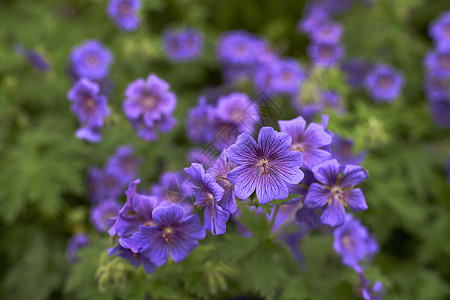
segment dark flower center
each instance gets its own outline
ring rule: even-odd
[[[319,45],[319,50],[318,52],[320,57],[327,58],[325,59],[332,58],[334,54],[334,48],[330,45],[321,45],[320,47]]]
[[[170,190],[168,189],[165,194],[166,194],[166,199],[173,203],[176,203],[181,201],[182,197],[179,191],[175,190]]]
[[[152,220],[147,220],[142,224],[147,227],[148,227],[156,225]]]
[[[98,58],[94,55],[88,55],[86,59],[87,64],[91,66],[93,66],[97,64],[98,62]]]
[[[261,174],[269,174],[272,166],[269,161],[269,160],[262,158],[257,164],[257,166]]]
[[[246,52],[246,48],[244,44],[239,44],[237,47],[237,51],[240,53],[242,53]]]
[[[174,244],[173,237],[173,228],[169,227],[167,227],[163,229],[163,237],[168,245],[172,245]]]
[[[147,111],[154,110],[158,105],[158,98],[152,95],[147,95],[143,97],[141,101],[142,107],[144,112],[149,112]]]
[[[441,68],[444,69],[450,69],[450,54],[446,54],[448,53],[444,54],[443,54],[438,57],[438,62]]]
[[[195,44],[195,39],[192,37],[188,37],[186,41],[186,45],[188,48],[192,48]]]
[[[180,48],[180,44],[177,38],[173,37],[170,41],[169,44],[173,51],[178,51]]]
[[[288,71],[284,71],[283,73],[282,71],[282,76],[283,80],[288,82],[291,81],[292,81],[293,77],[293,76],[292,72]]]
[[[349,235],[343,235],[341,239],[341,242],[344,248],[348,250],[349,250],[353,249],[356,243],[355,242],[353,238]]]
[[[83,107],[82,109],[84,113],[88,114],[94,111],[96,107],[96,103],[94,99],[91,97],[87,98],[86,98],[83,103]]]
[[[244,121],[246,116],[246,112],[243,110],[239,108],[235,108],[230,111],[230,115],[233,121],[238,122]]]
[[[119,15],[122,16],[126,16],[130,14],[132,9],[131,3],[128,1],[122,1],[119,5],[118,11],[119,9]]]
[[[298,144],[294,144],[291,146],[291,150],[300,152],[304,153],[305,152],[305,148],[302,143],[296,143]]]
[[[393,80],[392,76],[386,74],[378,76],[377,83],[378,86],[383,89],[387,89],[392,86],[393,82]]]

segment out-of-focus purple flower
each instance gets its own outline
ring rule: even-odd
[[[424,62],[425,67],[430,71],[435,71],[447,76],[449,76],[450,74],[450,48],[446,48],[448,49],[437,49],[429,51],[426,56]]]
[[[255,89],[261,91],[262,91],[269,95],[275,93],[274,84],[276,77],[276,72],[277,70],[276,63],[271,63],[269,64],[259,65],[256,69],[254,75],[254,81]]]
[[[139,19],[137,13],[141,6],[140,0],[110,0],[106,11],[108,15],[116,24],[121,30],[126,31],[133,31],[137,29],[139,25]]]
[[[99,94],[100,89],[98,84],[86,78],[82,78],[68,91],[67,96],[72,103],[71,108],[72,112],[77,116],[82,126],[82,128],[78,130],[76,134],[78,138],[87,140],[91,142],[98,142],[101,138],[101,129],[103,125],[103,119],[111,114],[107,104],[107,98],[104,96]]]
[[[311,123],[306,127],[306,120],[300,116],[296,118],[288,121],[278,121],[280,131],[288,134],[292,139],[292,143],[290,147],[291,150],[301,152],[303,155],[303,166],[310,169],[320,163],[330,158],[332,154],[325,148],[330,145],[332,141],[332,135],[325,131],[323,124]]]
[[[274,92],[279,93],[296,94],[299,90],[301,81],[303,81],[306,77],[303,71],[299,62],[293,59],[285,59],[274,62],[275,66],[273,77],[273,88]]]
[[[213,145],[216,149],[220,151],[226,148],[232,144],[235,143],[238,137],[243,131],[240,124],[232,121],[225,120],[215,115],[215,119],[214,117],[212,127],[214,133],[214,137],[212,141]],[[248,131],[249,127],[244,131]]]
[[[24,49],[24,47],[20,45],[19,45],[15,47],[15,49],[16,53],[26,58],[31,65],[36,69],[40,71],[47,72],[50,68],[50,66],[48,62],[43,55],[34,50],[28,50]]]
[[[122,206],[116,199],[105,199],[105,200],[96,205],[91,207],[90,212],[90,221],[96,230],[101,233],[106,231],[115,223],[118,213]]]
[[[320,221],[324,224],[333,227],[341,226],[345,221],[345,206],[349,207],[351,211],[357,212],[367,209],[366,201],[362,191],[358,188],[353,187],[367,179],[368,175],[367,171],[363,168],[356,165],[341,165],[334,159],[322,162],[311,169],[318,183],[312,183],[309,189],[304,203],[306,207],[315,209],[320,208],[324,208]]]
[[[425,76],[425,91],[428,99],[432,101],[437,99],[446,98],[450,99],[450,75],[445,75],[436,71],[431,72],[427,72]]]
[[[110,173],[106,170],[96,167],[92,167],[88,169],[88,182],[89,192],[90,198],[92,203],[99,203],[106,199],[111,198],[117,199],[123,192],[123,185],[119,179],[115,175]]]
[[[323,23],[327,22],[329,16],[327,11],[319,5],[314,4],[313,8],[311,5],[308,9],[305,9],[305,13],[302,18],[297,25],[297,31],[304,33],[311,33],[319,27]]]
[[[370,281],[365,277],[363,273],[359,273],[359,277],[361,284],[361,295],[364,300],[381,300],[383,295],[383,284],[379,281],[375,281],[373,285],[371,287],[370,285]]]
[[[446,128],[450,128],[450,99],[448,98],[441,98],[433,100],[429,104],[430,110],[433,117],[434,121],[438,127]]]
[[[140,137],[149,141],[156,140],[158,136],[158,131],[165,132],[170,131],[177,122],[171,115],[175,108],[177,100],[175,94],[169,90],[170,87],[168,83],[151,73],[146,80],[139,79],[131,83],[127,88],[125,92],[126,99],[123,103],[123,110]]]
[[[355,88],[359,88],[363,86],[366,77],[369,72],[373,67],[372,64],[359,59],[355,59],[344,62],[342,65],[342,70],[346,73],[347,77],[347,83]]]
[[[106,169],[107,169],[109,173],[115,175],[123,184],[127,184],[131,181],[137,177],[137,170],[141,160],[138,158],[134,157],[134,148],[131,146],[118,146],[115,152],[108,160]]]
[[[224,234],[226,231],[226,224],[230,216],[229,212],[225,211],[219,204],[224,195],[224,189],[216,182],[214,177],[210,174],[205,173],[203,166],[193,162],[190,167],[183,170],[190,176],[195,186],[193,188],[193,192],[196,198],[195,204],[199,207],[205,207],[204,214],[204,227],[214,235]]]
[[[366,156],[366,151],[363,151],[357,154],[353,154],[353,144],[354,144],[352,139],[346,139],[336,135],[333,136],[333,141],[331,145],[332,154],[333,158],[337,159],[340,164],[352,164],[357,165],[361,164]]]
[[[198,100],[198,105],[190,109],[189,109],[187,118],[186,119],[186,133],[188,137],[192,142],[201,143],[206,143],[210,141],[215,131],[212,128],[212,124],[214,116],[214,107],[206,102],[205,97],[201,96]]]
[[[311,37],[314,42],[320,44],[324,43],[327,44],[334,44],[338,43],[342,34],[342,27],[340,24],[333,22],[327,22],[322,24],[316,28],[314,30],[311,34]]]
[[[153,185],[151,191],[151,195],[157,197],[160,202],[164,201],[168,201],[171,203],[175,203],[181,206],[186,216],[192,212],[192,188],[183,173],[176,171],[172,172],[164,172],[160,177],[158,183]]]
[[[135,247],[142,255],[150,260],[159,267],[166,263],[170,252],[172,259],[177,263],[182,261],[199,245],[197,240],[205,238],[205,230],[200,224],[200,220],[198,215],[183,216],[183,209],[174,203],[169,206],[159,206],[152,212],[152,217],[156,225],[150,227],[140,226],[139,231],[133,235],[133,240]]]
[[[157,268],[157,266],[146,257],[139,253],[135,253],[130,249],[120,246],[122,245],[118,245],[113,248],[108,249],[109,255],[109,256],[114,255],[114,254],[123,258],[127,260],[136,268],[138,268],[141,263],[146,273],[149,274],[153,273]]]
[[[152,212],[160,203],[156,197],[140,194],[136,192],[137,185],[140,183],[140,178],[130,183],[126,192],[127,200],[126,202],[119,212],[115,223],[108,232],[112,236],[116,234],[121,238],[129,236],[138,230],[140,225],[147,226],[153,226],[155,224],[152,218]]]
[[[198,163],[204,166],[205,167],[209,167],[215,160],[215,158],[213,154],[208,151],[210,149],[206,149],[194,148],[188,153],[187,161],[191,163]]]
[[[402,74],[398,71],[386,65],[377,65],[369,72],[365,80],[365,84],[371,96],[375,101],[392,102],[400,96],[402,88],[404,84],[404,78]]]
[[[440,14],[439,18],[431,22],[429,28],[429,34],[436,44],[439,49],[450,48],[450,11],[445,11]]]
[[[258,46],[258,40],[247,32],[243,30],[236,31],[229,31],[224,33],[221,37],[218,43],[217,48],[217,53],[219,60],[223,63],[235,64],[250,65],[255,63],[258,57],[255,50]]]
[[[164,31],[163,36],[163,47],[165,52],[171,60],[176,61],[186,61],[191,60],[195,58],[202,52],[203,42],[203,38],[201,32],[191,29],[183,29],[178,31],[168,30]]]
[[[77,254],[80,249],[85,247],[89,245],[89,239],[87,235],[83,233],[75,233],[69,240],[67,244],[66,251],[66,256],[67,260],[71,263],[73,263],[77,261]]]
[[[300,152],[290,151],[292,140],[288,134],[283,132],[276,132],[272,127],[264,127],[259,131],[258,145],[250,135],[244,133],[239,136],[235,144],[231,145],[227,151],[227,156],[230,161],[239,166],[229,172],[227,176],[228,180],[235,185],[235,193],[238,198],[243,199],[247,198],[256,190],[256,194],[260,204],[265,204],[275,199],[282,200],[288,198],[289,192],[287,184],[298,184],[304,177],[303,173],[300,169],[303,162],[303,157]]]
[[[314,64],[319,65],[325,67],[330,67],[335,66],[344,55],[344,51],[343,47],[339,44],[314,43],[311,43],[307,48],[307,53],[309,57],[313,60]]]
[[[272,48],[269,43],[269,42],[263,39],[258,39],[255,43],[255,51],[256,59],[258,64],[269,64],[274,62],[278,60],[277,54],[276,53]]]
[[[260,119],[258,108],[256,104],[250,101],[248,95],[241,93],[232,93],[232,94],[218,98],[217,107],[215,111],[216,117],[229,122],[236,123],[238,127],[240,132],[254,133],[253,132],[255,125]]]
[[[109,50],[101,45],[101,43],[95,40],[87,40],[82,45],[75,47],[72,51],[71,56],[71,60],[73,68],[78,77],[84,77],[93,80],[100,80],[107,76],[108,72],[109,66],[113,60],[113,56]]]
[[[234,190],[234,186],[227,178],[227,174],[237,166],[228,160],[226,156],[226,150],[224,150],[219,157],[212,165],[207,171],[215,177],[216,181],[224,190],[224,194],[222,198],[218,203],[222,208],[231,214],[236,213],[237,207]]]
[[[379,251],[379,247],[375,239],[370,234],[367,228],[360,223],[360,221],[354,218],[350,214],[344,215],[345,223],[334,230],[334,241],[333,246],[336,252],[338,252],[342,257],[342,263],[351,267],[357,272],[361,273],[363,269],[361,262],[365,260],[369,260]]]

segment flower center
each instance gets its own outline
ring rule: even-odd
[[[450,69],[450,54],[444,54],[439,56],[438,61],[439,64],[442,69],[446,69],[446,70]]]
[[[341,238],[341,242],[344,248],[348,250],[351,250],[355,245],[355,241],[349,235],[345,235]]]
[[[166,199],[173,203],[175,203],[180,202],[182,198],[180,192],[175,190],[167,190],[166,193]]]
[[[291,146],[291,150],[300,152],[304,153],[305,150],[303,145],[300,143],[296,143],[298,144],[294,144]]]
[[[319,48],[319,56],[320,56],[324,58],[329,58],[333,57],[334,51],[333,47],[329,45],[321,45]]]
[[[87,64],[91,66],[93,66],[97,64],[98,62],[98,60],[96,56],[94,55],[88,55],[86,59]]]
[[[144,222],[143,225],[147,227],[148,227],[156,225],[152,220],[148,220]]]
[[[392,76],[388,75],[380,75],[377,80],[377,84],[380,88],[385,89],[386,89],[392,86],[393,80]]]
[[[119,5],[119,9],[118,7],[119,13],[122,17],[123,16],[129,15],[131,12],[131,3],[128,1],[122,1]]]
[[[286,71],[285,70],[282,74],[282,76],[283,80],[288,82],[291,81],[293,77],[292,72]]]
[[[86,99],[85,99],[83,107],[83,111],[86,113],[88,113],[92,112],[95,108],[95,104],[96,104],[94,99],[90,97]]]
[[[169,227],[167,227],[163,229],[163,237],[165,240],[169,245],[173,245],[174,244],[173,237],[173,228]]]
[[[157,107],[158,103],[158,99],[155,97],[151,95],[147,95],[149,96],[145,96],[142,100],[142,103],[143,111],[147,112],[148,111],[153,110]]]
[[[230,115],[233,121],[238,122],[243,121],[245,119],[246,113],[241,109],[237,108],[230,110]]]
[[[240,43],[237,47],[237,51],[240,53],[244,53],[246,50],[246,49],[245,45],[241,44]]]
[[[269,161],[263,158],[261,158],[257,165],[261,174],[269,174],[271,169],[271,165],[270,165]]]

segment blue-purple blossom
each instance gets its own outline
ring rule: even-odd
[[[277,66],[276,62],[274,62],[269,64],[259,65],[256,69],[254,73],[254,77],[253,79],[256,90],[262,91],[269,95],[275,93],[274,83],[276,78]]]
[[[310,36],[312,40],[316,43],[334,44],[338,43],[342,34],[342,27],[340,24],[332,22],[325,22],[313,30]]]
[[[373,285],[370,285],[370,281],[365,277],[363,273],[359,273],[359,278],[361,285],[361,295],[364,300],[381,300],[383,295],[383,284],[379,281],[375,281]]]
[[[133,235],[134,250],[138,249],[142,256],[149,259],[159,267],[166,263],[170,252],[172,259],[177,263],[183,261],[198,245],[198,240],[205,238],[205,230],[201,225],[198,215],[183,216],[183,209],[174,203],[169,206],[160,206],[153,210],[152,215],[155,225],[150,227],[140,226],[139,231]]]
[[[314,2],[315,5],[311,5],[305,9],[305,13],[302,18],[297,25],[297,31],[304,33],[311,33],[315,30],[322,24],[328,21],[329,14],[324,8]]]
[[[150,141],[156,140],[158,136],[158,131],[165,133],[172,129],[175,125],[176,121],[171,115],[175,108],[177,100],[175,94],[171,92],[169,84],[155,75],[151,73],[146,80],[139,79],[131,83],[127,88],[125,92],[126,99],[123,103],[123,109],[130,122],[137,132],[140,137],[145,140]]]
[[[106,168],[110,174],[114,175],[125,185],[137,177],[137,172],[141,159],[134,157],[134,148],[131,146],[119,146],[113,155],[109,157]]]
[[[127,200],[126,202],[119,212],[114,226],[109,230],[109,234],[113,236],[116,234],[120,237],[125,237],[129,236],[138,230],[140,225],[147,226],[152,226],[155,224],[152,218],[152,212],[160,203],[156,197],[140,194],[136,190],[137,186],[140,182],[140,178],[131,182],[130,183],[126,192]]]
[[[77,261],[77,254],[80,249],[85,247],[89,245],[89,240],[88,236],[84,233],[75,233],[69,240],[67,244],[66,251],[66,256],[67,260],[71,263],[73,263]]]
[[[429,51],[426,56],[424,62],[425,67],[430,71],[433,71],[438,72],[444,75],[449,76],[450,74],[450,48],[445,48],[447,49],[437,49]]]
[[[357,165],[361,164],[366,156],[366,151],[361,151],[360,153],[356,154],[353,153],[353,145],[354,143],[352,139],[347,139],[336,135],[333,136],[333,141],[331,145],[332,155],[340,164],[352,164]]]
[[[313,60],[314,64],[319,65],[325,67],[331,67],[336,65],[343,56],[344,52],[343,48],[340,44],[322,43],[313,43],[308,46],[306,50],[309,57]]]
[[[342,225],[345,221],[345,207],[348,206],[352,212],[356,212],[366,210],[367,206],[365,198],[361,189],[353,187],[367,179],[368,175],[367,171],[362,167],[355,165],[341,165],[334,159],[322,162],[311,169],[318,183],[312,183],[309,189],[304,202],[305,206],[313,209],[324,208],[320,220],[323,224],[335,227]]]
[[[164,31],[163,36],[163,47],[165,52],[170,59],[174,61],[186,61],[191,60],[195,58],[202,52],[203,42],[203,37],[201,32],[191,29],[183,29],[178,31],[168,30]]]
[[[107,48],[103,47],[101,43],[95,40],[88,40],[81,45],[74,48],[71,54],[71,61],[73,68],[75,72],[78,77],[84,77],[93,80],[100,80],[107,76],[108,72],[109,66],[113,60],[113,57],[111,53]]]
[[[101,233],[106,231],[116,222],[116,218],[120,209],[121,209],[122,205],[115,199],[109,198],[111,199],[106,199],[99,203],[91,207],[90,212],[90,221],[96,230]]]
[[[445,11],[440,14],[439,18],[431,22],[429,28],[429,34],[436,44],[439,49],[450,48],[450,11]]]
[[[224,150],[214,163],[211,166],[207,171],[215,177],[216,181],[224,190],[224,194],[222,198],[218,203],[222,208],[232,214],[236,212],[237,207],[234,190],[234,186],[227,178],[227,174],[237,166],[228,160],[226,154],[226,150]]]
[[[306,120],[300,116],[294,119],[286,121],[278,121],[280,131],[288,134],[292,139],[291,150],[301,152],[303,155],[303,166],[310,169],[316,165],[330,158],[332,154],[326,148],[332,143],[332,135],[326,132],[323,124],[311,123],[306,127]]]
[[[110,0],[107,7],[106,11],[108,15],[116,24],[121,30],[126,31],[133,31],[137,29],[139,25],[139,19],[137,13],[141,6],[141,0]]]
[[[402,88],[404,84],[404,78],[402,74],[398,71],[389,66],[385,65],[377,65],[369,72],[365,80],[365,84],[371,96],[375,101],[392,102],[400,96]]]
[[[192,188],[183,173],[176,171],[171,172],[164,172],[159,178],[159,182],[153,185],[151,189],[151,195],[157,197],[160,202],[164,201],[168,201],[171,203],[175,203],[179,205],[183,208],[185,215],[192,213]]]
[[[253,133],[255,125],[260,119],[258,107],[255,103],[251,102],[249,97],[245,94],[241,93],[232,93],[232,94],[218,98],[217,107],[215,111],[215,116],[220,119],[227,122],[231,122],[236,124],[240,132]]]
[[[107,170],[96,167],[92,167],[88,169],[88,174],[87,176],[89,192],[90,199],[92,203],[100,203],[105,199],[112,198],[117,199],[123,192],[123,185],[119,178],[114,175]]]
[[[187,159],[189,163],[198,163],[202,165],[207,167],[211,165],[214,161],[215,160],[214,153],[210,153],[207,149],[206,149],[195,148],[191,149],[187,156]],[[215,152],[217,151],[217,150],[213,148],[214,149],[209,149]]]
[[[214,177],[210,174],[205,173],[203,166],[197,163],[192,163],[190,167],[183,170],[190,176],[192,181],[195,185],[192,190],[196,198],[195,204],[199,207],[204,207],[204,227],[214,235],[224,234],[226,231],[226,224],[230,216],[230,213],[223,209],[219,204],[224,195],[224,190],[216,181]]]
[[[288,184],[298,184],[303,178],[303,173],[300,169],[303,162],[303,157],[301,153],[296,151],[290,151],[292,140],[288,134],[283,132],[276,132],[272,127],[264,127],[259,131],[258,143],[248,134],[244,133],[239,136],[235,144],[231,145],[227,151],[227,156],[230,161],[238,165],[238,166],[229,172],[227,176],[228,180],[235,185],[235,193],[238,198],[243,199],[247,198],[256,190],[256,195],[260,204],[265,204],[275,199],[283,200],[289,196]]]
[[[354,59],[346,61],[342,65],[342,70],[346,73],[347,77],[347,83],[355,88],[359,88],[363,86],[367,75],[373,67],[373,65],[367,62],[360,59]]]
[[[284,59],[273,62],[275,64],[272,76],[273,76],[273,88],[274,92],[279,93],[295,94],[299,92],[300,84],[305,78],[305,74],[301,67],[300,63],[296,60],[292,59]]]
[[[40,71],[47,72],[50,68],[50,66],[48,62],[43,55],[34,50],[28,50],[24,49],[24,47],[20,45],[19,45],[15,47],[16,54],[17,53],[27,59],[30,64],[36,69]]]
[[[138,268],[141,263],[146,273],[149,274],[153,273],[157,268],[157,267],[151,260],[139,253],[134,253],[131,249],[124,247],[120,245],[118,245],[113,248],[108,249],[109,255],[109,256],[114,255],[120,256],[121,257],[127,260],[136,268]]]
[[[186,119],[186,134],[189,139],[193,142],[200,143],[206,143],[211,140],[214,133],[212,127],[213,117],[213,113],[214,107],[206,102],[206,98],[202,96],[198,99],[198,103],[196,106],[189,109],[187,118]]]
[[[217,53],[219,60],[223,63],[238,64],[249,65],[255,63],[257,58],[255,49],[256,49],[258,41],[251,35],[247,32],[242,30],[240,31],[230,31],[223,34],[220,39],[218,43],[217,49]]]
[[[376,241],[365,226],[362,225],[359,220],[353,218],[349,213],[344,216],[344,224],[334,230],[334,241],[333,246],[336,252],[338,252],[342,257],[342,263],[351,267],[360,274],[363,270],[361,263],[366,260],[370,260],[379,250],[379,247]]]

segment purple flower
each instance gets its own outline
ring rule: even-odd
[[[137,15],[137,11],[141,8],[141,4],[140,0],[110,0],[106,11],[108,15],[116,24],[121,30],[126,31],[133,31],[137,29],[139,25],[139,19]]]
[[[36,69],[40,71],[47,72],[50,68],[50,66],[47,60],[41,54],[34,50],[27,50],[22,47],[24,46],[19,45],[15,47],[16,54],[17,53],[26,58],[31,65]]]
[[[394,69],[386,65],[377,65],[370,71],[365,80],[365,84],[372,98],[377,101],[391,102],[400,96],[402,88],[404,84],[404,79],[402,74]]]
[[[152,218],[152,212],[160,203],[156,197],[140,194],[136,192],[137,185],[140,183],[140,178],[130,183],[127,192],[126,190],[127,201],[119,212],[116,222],[113,227],[112,226],[108,233],[112,236],[116,234],[120,237],[125,237],[129,236],[138,230],[140,225],[148,226],[152,226],[155,224]]]
[[[207,172],[211,174],[216,178],[216,182],[224,189],[224,194],[222,198],[218,203],[223,209],[232,214],[236,212],[237,207],[234,190],[234,186],[227,178],[227,174],[237,166],[228,160],[226,154],[226,150],[224,150],[219,157],[212,165],[207,171]]]
[[[137,177],[137,169],[140,163],[140,159],[134,157],[134,150],[132,146],[121,146],[116,148],[116,152],[108,159],[106,170],[107,169],[109,173],[115,175],[123,184],[127,184],[131,181]]]
[[[125,91],[126,99],[123,103],[123,110],[140,137],[149,141],[157,139],[157,131],[166,132],[172,129],[177,122],[171,115],[175,108],[177,99],[174,93],[169,90],[169,84],[152,73],[146,80],[142,79],[138,79],[130,84]]]
[[[119,179],[115,175],[110,173],[106,170],[95,167],[91,167],[88,171],[88,185],[90,198],[92,203],[100,203],[105,199],[112,198],[116,199],[118,197],[123,193],[123,185]]]
[[[342,27],[340,24],[332,22],[327,22],[322,24],[316,28],[314,30],[311,34],[311,37],[314,42],[320,44],[324,43],[325,44],[334,44],[338,43],[342,34]]]
[[[229,212],[226,211],[218,204],[222,199],[224,195],[224,189],[216,182],[214,177],[210,174],[206,174],[202,165],[193,162],[190,167],[183,170],[191,177],[191,181],[197,186],[193,187],[193,192],[196,198],[195,204],[199,207],[205,207],[204,216],[204,227],[214,235],[224,234],[226,231],[226,224],[230,216]]]
[[[108,49],[102,46],[100,42],[93,40],[87,40],[82,45],[74,48],[71,54],[71,60],[75,73],[80,77],[85,77],[92,80],[100,80],[108,75],[108,70],[109,66],[113,59],[112,55]]]
[[[424,62],[425,67],[430,71],[435,71],[441,73],[442,75],[449,76],[450,74],[450,48],[446,48],[448,49],[437,49],[429,51],[426,56]]]
[[[450,98],[441,98],[433,100],[429,103],[429,107],[435,123],[438,127],[446,128],[450,128]]]
[[[336,135],[333,136],[333,141],[331,145],[332,154],[333,158],[337,159],[340,164],[353,164],[357,165],[361,163],[364,159],[366,155],[366,151],[363,151],[358,154],[353,154],[353,144],[354,144],[352,139],[346,139]]]
[[[160,202],[164,201],[168,201],[171,203],[175,203],[179,205],[183,208],[185,215],[192,213],[192,190],[191,186],[188,182],[186,177],[183,173],[176,171],[172,172],[165,172],[161,175],[157,184],[153,185],[151,191],[151,195],[157,197]]]
[[[341,165],[334,159],[322,162],[311,169],[318,183],[312,183],[309,189],[304,203],[306,207],[313,208],[324,208],[320,221],[324,224],[333,227],[341,226],[345,221],[345,206],[349,207],[351,211],[357,212],[367,209],[366,201],[361,189],[353,187],[367,179],[368,175],[367,171],[362,167],[355,165]]]
[[[202,143],[206,143],[211,140],[214,133],[211,127],[213,120],[213,113],[214,107],[206,102],[206,98],[202,96],[198,100],[198,105],[190,109],[189,109],[187,118],[186,119],[186,133],[189,139],[193,142]]]
[[[292,139],[292,143],[290,147],[291,150],[301,152],[303,155],[303,166],[310,169],[316,165],[330,158],[331,154],[326,148],[332,143],[332,136],[326,131],[322,124],[311,123],[307,126],[304,118],[300,116],[296,118],[288,121],[278,121],[280,131],[288,134]]]
[[[383,295],[383,284],[379,281],[375,281],[373,285],[371,286],[370,287],[370,282],[362,273],[358,275],[361,283],[361,295],[364,300],[381,300]]]
[[[141,263],[146,273],[149,274],[153,273],[157,268],[157,266],[147,258],[139,253],[135,253],[131,250],[127,248],[120,245],[117,245],[116,247],[108,249],[109,255],[110,256],[114,254],[123,258],[127,260],[136,268],[138,268]]]
[[[445,75],[437,71],[428,71],[425,76],[425,91],[428,99],[432,101],[439,99],[445,98],[450,99],[450,75]]]
[[[301,152],[290,151],[292,140],[288,134],[283,132],[279,133],[270,127],[264,127],[259,131],[258,145],[250,135],[244,133],[239,136],[236,143],[228,148],[227,152],[227,156],[230,161],[238,165],[238,166],[229,172],[227,176],[228,180],[235,185],[235,193],[238,198],[243,199],[247,198],[256,190],[256,194],[260,204],[265,204],[275,199],[282,200],[288,198],[289,192],[287,184],[297,184],[302,180],[304,175],[300,168],[302,166],[303,158]]]
[[[201,32],[195,30],[189,29],[184,29],[179,31],[167,30],[163,33],[163,47],[165,52],[171,60],[176,61],[186,61],[191,60],[195,58],[202,52],[203,42],[203,38]]]
[[[106,231],[115,223],[118,213],[121,208],[121,204],[117,200],[113,199],[105,199],[105,200],[94,206],[90,210],[90,221],[96,230],[101,233]]]
[[[321,43],[311,43],[307,48],[307,53],[309,57],[313,60],[314,64],[323,66],[324,67],[330,67],[335,66],[342,57],[344,53],[344,50],[341,45],[337,44]]]
[[[193,163],[198,163],[204,166],[209,166],[213,163],[215,159],[211,154],[207,152],[207,149],[194,148],[188,153],[187,158],[188,162]]]
[[[273,88],[274,92],[278,93],[297,94],[300,87],[300,83],[305,79],[305,75],[303,71],[299,62],[293,59],[285,59],[274,62],[275,66],[273,71]]]
[[[276,79],[276,75],[277,67],[276,63],[270,63],[272,64],[267,64],[258,66],[255,71],[253,80],[254,80],[255,89],[258,90],[263,91],[267,94],[271,94],[275,93],[274,83]]]
[[[298,222],[307,224],[311,229],[314,229],[318,227],[319,223],[319,217],[317,213],[316,209],[313,209],[303,206],[296,212],[296,219]]]
[[[344,224],[334,230],[334,241],[333,246],[336,252],[338,252],[342,257],[342,263],[351,267],[357,272],[361,273],[363,269],[361,265],[362,261],[371,259],[373,255],[379,251],[379,247],[375,239],[371,236],[366,227],[361,224],[359,220],[355,219],[349,214],[344,215]]]
[[[315,3],[314,7],[310,7],[304,11],[306,12],[298,23],[297,25],[297,29],[299,32],[306,33],[311,33],[317,29],[321,24],[327,22],[328,20],[328,12],[320,6],[316,4]]]
[[[89,245],[89,239],[87,235],[83,233],[75,233],[69,240],[67,244],[66,251],[66,256],[67,260],[71,263],[73,263],[77,261],[77,254],[80,249],[85,247]]]
[[[342,70],[346,73],[347,77],[347,83],[352,86],[356,88],[363,87],[365,79],[367,75],[373,66],[372,64],[358,59],[354,59],[344,62],[342,65]]]
[[[218,98],[217,107],[215,111],[217,117],[227,122],[236,123],[238,128],[240,132],[252,133],[254,129],[255,125],[260,119],[259,114],[258,107],[255,103],[251,102],[249,98],[246,94],[240,93],[232,93],[232,94]]]
[[[133,235],[133,241],[135,246],[144,257],[149,259],[158,266],[162,266],[168,259],[169,251],[173,260],[177,263],[182,261],[199,245],[197,240],[205,238],[205,230],[200,224],[200,220],[197,214],[183,217],[183,212],[182,208],[175,204],[168,206],[160,206],[153,210],[152,217],[156,225],[150,227],[140,226],[139,231]]]
[[[218,43],[217,49],[217,53],[220,61],[223,63],[239,64],[248,65],[255,63],[257,58],[255,51],[258,41],[252,36],[247,32],[242,30],[240,31],[230,31],[223,34],[220,39]]]
[[[450,48],[450,11],[445,11],[440,14],[438,19],[431,22],[429,29],[429,34],[436,44],[439,49]]]

